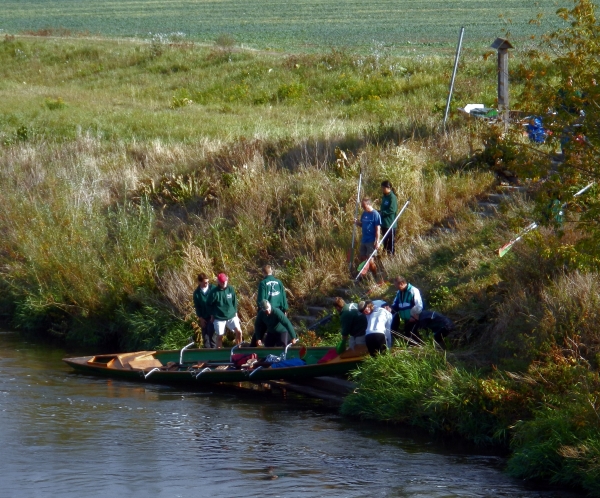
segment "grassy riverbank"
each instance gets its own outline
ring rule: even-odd
[[[511,449],[508,471],[516,477],[582,488],[594,496],[600,496],[598,473],[600,448],[597,392],[600,386],[599,374],[577,358],[577,350],[569,357],[563,349],[557,348],[545,355],[543,360],[532,362],[526,370],[518,373],[496,369],[489,372],[467,368],[453,355],[445,356],[431,347],[414,349],[398,349],[391,355],[368,361],[356,376],[360,387],[346,399],[341,412],[348,416],[415,425],[439,434],[460,435],[480,445],[503,445]]]
[[[459,127],[447,134],[440,133],[440,120],[451,62],[437,58],[411,59],[360,55],[335,51],[324,55],[272,56],[217,47],[209,49],[181,43],[143,44],[90,40],[5,38],[1,45],[0,126],[3,208],[1,215],[4,303],[15,325],[25,330],[43,330],[71,341],[131,349],[174,344],[170,338],[187,335],[194,273],[226,270],[242,298],[242,319],[247,329],[252,319],[254,294],[260,265],[273,262],[292,292],[296,308],[344,282],[358,168],[363,167],[367,191],[376,195],[383,176],[398,185],[400,198],[414,197],[401,236],[414,238],[460,210],[493,183],[490,172],[461,167],[479,141],[469,128]],[[458,91],[467,100],[492,101],[494,65],[470,62]],[[348,161],[336,161],[335,148],[346,151]]]
[[[347,281],[346,253],[350,242],[358,169],[363,168],[365,192],[377,198],[382,178],[396,184],[399,200],[413,199],[399,229],[400,251],[382,264],[388,277],[403,273],[422,290],[430,306],[450,315],[458,325],[448,357],[429,349],[409,350],[368,362],[357,378],[361,386],[343,408],[348,415],[424,426],[440,433],[460,434],[479,443],[512,445],[511,471],[521,477],[538,477],[568,484],[579,484],[598,495],[597,380],[600,346],[595,328],[600,315],[595,268],[572,258],[571,243],[581,237],[576,224],[559,231],[545,227],[502,259],[494,251],[537,214],[529,200],[517,197],[497,218],[479,218],[469,208],[497,182],[488,154],[482,154],[486,125],[453,114],[448,134],[439,129],[453,61],[437,57],[400,58],[383,51],[366,54],[338,51],[307,55],[277,55],[245,51],[229,46],[202,47],[178,39],[137,42],[7,36],[0,44],[0,231],[0,279],[2,313],[20,330],[82,345],[121,350],[181,346],[192,331],[191,297],[195,273],[227,271],[241,299],[240,315],[246,335],[251,331],[260,265],[271,263],[291,291],[290,302],[297,310]],[[467,51],[456,87],[456,102],[494,104],[496,72],[493,61]],[[373,285],[371,292],[390,296],[386,287]]]

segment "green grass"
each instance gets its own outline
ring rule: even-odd
[[[240,295],[244,329],[251,332],[257,267],[273,262],[292,293],[298,310],[317,294],[325,294],[346,278],[345,250],[348,246],[358,167],[363,166],[365,188],[377,196],[382,176],[394,181],[402,198],[419,193],[406,225],[407,235],[420,233],[461,207],[488,187],[492,178],[487,172],[461,172],[446,166],[446,156],[464,157],[470,148],[468,136],[460,130],[441,133],[440,123],[450,64],[441,58],[372,57],[342,51],[288,56],[189,45],[151,45],[110,40],[6,37],[0,44],[0,188],[5,204],[1,216],[4,299],[13,310],[14,324],[24,330],[39,330],[73,342],[114,344],[127,349],[162,341],[175,321],[188,318],[194,273],[228,271]],[[464,82],[456,87],[465,99],[493,100],[494,64],[466,57]],[[349,163],[337,165],[335,147],[347,151]]]
[[[161,140],[187,143],[215,139],[229,141],[234,137],[298,140],[310,136],[327,137],[358,134],[373,124],[413,120],[417,109],[439,122],[445,99],[452,61],[436,57],[410,58],[362,56],[343,51],[315,55],[277,56],[185,45],[178,46],[160,45],[158,52],[148,45],[106,41],[7,38],[0,43],[0,133],[5,141],[15,136],[18,129],[25,127],[29,136],[72,139],[84,133],[106,140]],[[482,62],[479,55],[464,57],[465,72],[456,86],[456,106],[466,97],[491,104],[494,99],[494,68],[491,61]]]
[[[176,0],[168,3],[147,1],[137,2],[126,0],[116,3],[112,1],[76,2],[64,0],[6,0],[3,4],[3,18],[1,28],[7,32],[34,31],[46,28],[62,28],[75,32],[86,32],[108,36],[151,38],[150,33],[184,33],[188,39],[213,43],[219,36],[228,35],[241,44],[255,48],[305,52],[330,47],[349,47],[363,51],[380,50],[383,44],[403,47],[429,45],[444,46],[455,45],[461,25],[466,28],[465,46],[485,47],[498,36],[509,30],[515,39],[523,39],[559,25],[553,14],[558,7],[570,5],[566,0],[535,3],[513,0],[497,3],[481,0],[456,0],[425,2],[410,0],[366,2],[355,0],[334,1],[306,0],[291,3],[260,0],[249,2],[226,0],[217,3],[204,0],[195,2]],[[551,19],[543,28],[528,23],[541,12]]]

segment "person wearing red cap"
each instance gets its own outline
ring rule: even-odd
[[[237,313],[237,297],[234,288],[228,285],[228,276],[224,273],[220,273],[217,277],[217,286],[211,293],[208,302],[211,312],[211,319],[214,324],[216,336],[216,347],[221,349],[223,337],[227,329],[235,332],[235,343],[240,344],[242,340],[242,334],[240,322]]]

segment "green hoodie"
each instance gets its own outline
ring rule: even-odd
[[[217,285],[211,293],[207,301],[207,305],[209,306],[211,314],[217,321],[228,320],[234,317],[237,313],[237,297],[233,287],[228,286],[223,289]]]
[[[354,302],[349,304],[345,304],[340,313],[341,331],[342,337],[352,336],[353,337],[365,336],[367,325],[367,317],[358,311],[358,307]]]
[[[209,284],[206,293],[203,292],[200,286],[197,287],[193,294],[193,298],[195,310],[197,316],[206,320],[209,320],[211,315],[211,311],[208,305],[208,299],[211,293],[216,287],[214,284]]]
[[[279,309],[284,312],[288,310],[288,305],[285,290],[282,282],[271,275],[267,275],[259,284],[257,300],[257,306],[260,310],[261,301],[265,300],[269,301],[272,307]]]
[[[382,199],[380,209],[381,220],[382,229],[387,229],[391,227],[397,215],[398,207],[397,199],[396,195],[392,191],[388,194],[383,196]],[[394,223],[393,228],[397,228],[397,223]]]
[[[288,333],[292,339],[297,338],[297,335],[291,323],[282,311],[276,308],[272,308],[270,313],[268,316],[262,309],[258,314],[255,321],[255,334],[256,338],[262,341],[265,333]]]

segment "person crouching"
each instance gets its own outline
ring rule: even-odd
[[[375,356],[376,354],[385,352],[391,345],[391,331],[392,315],[385,307],[375,307],[372,301],[364,301],[359,304],[358,308],[367,318],[367,327],[365,337],[365,342],[371,356]]]
[[[290,342],[297,343],[297,335],[291,323],[285,314],[279,308],[273,308],[267,299],[260,302],[260,310],[255,321],[255,330],[252,342],[259,346],[263,346],[263,340],[266,347],[286,347]]]

